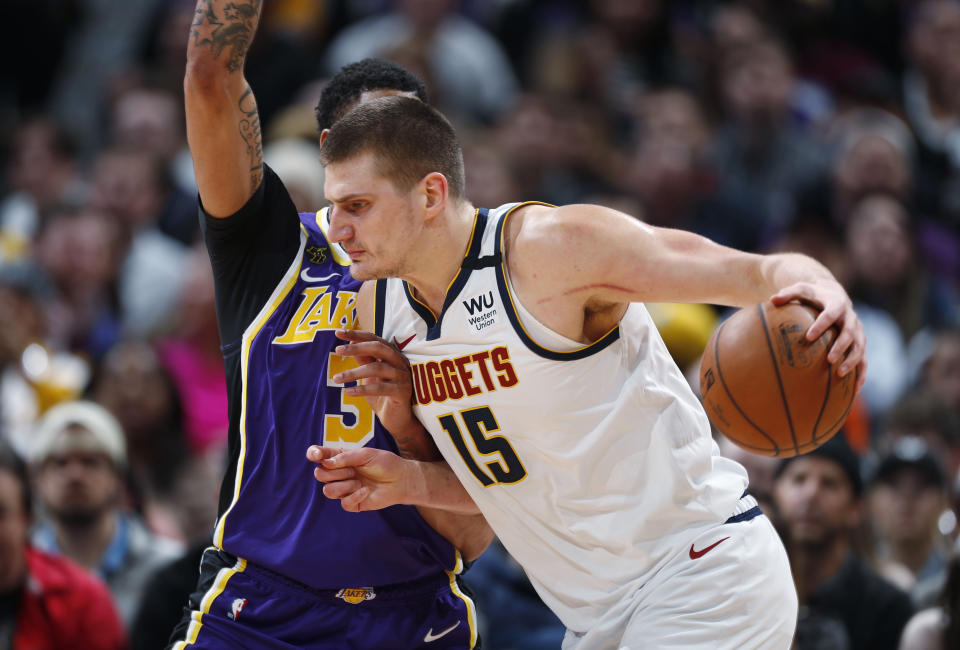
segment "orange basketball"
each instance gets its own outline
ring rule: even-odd
[[[825,359],[836,333],[831,329],[812,343],[804,335],[819,313],[809,306],[793,303],[779,307],[767,302],[739,310],[714,331],[704,352],[700,372],[700,389],[704,407],[713,425],[729,439],[745,449],[763,455],[789,457],[808,452],[823,444],[841,428],[851,408],[855,394],[856,372],[851,372],[841,379]]]

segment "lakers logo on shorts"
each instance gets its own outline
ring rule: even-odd
[[[345,601],[352,604],[358,604],[376,597],[374,588],[360,587],[362,588],[345,588],[338,591],[336,595],[337,598],[341,598]]]

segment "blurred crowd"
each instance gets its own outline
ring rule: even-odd
[[[870,370],[842,436],[818,453],[788,463],[748,454],[722,441],[723,450],[748,466],[752,490],[785,536],[802,603],[798,648],[895,648],[903,629],[905,648],[960,648],[960,508],[960,1],[946,0],[267,0],[245,71],[259,102],[266,162],[281,176],[302,212],[324,205],[313,110],[324,80],[344,64],[372,55],[394,60],[426,80],[433,102],[456,126],[464,147],[468,199],[487,208],[518,200],[607,204],[654,225],[688,229],[744,251],[802,251],[822,261],[847,288],[866,329]],[[21,505],[32,552],[66,556],[107,582],[120,623],[136,648],[161,648],[186,599],[170,576],[195,577],[196,559],[214,524],[227,427],[226,395],[210,268],[199,239],[195,184],[184,132],[182,80],[194,0],[5,0],[0,8],[0,164],[0,435],[11,459],[0,453],[0,504]],[[486,648],[558,648],[563,631],[509,557],[495,544],[467,574],[477,594]],[[700,352],[725,311],[707,306],[662,304],[648,306],[676,361],[695,378]],[[30,482],[14,481],[17,457],[29,465]]]

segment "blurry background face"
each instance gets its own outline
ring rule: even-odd
[[[908,162],[898,150],[886,139],[878,135],[867,134],[849,148],[836,165],[835,180],[841,193],[851,196],[862,196],[869,191],[886,192],[898,196],[905,196],[910,188],[911,180]]]
[[[818,547],[826,546],[839,537],[847,535],[857,523],[859,515],[859,506],[844,470],[836,462],[816,456],[806,456],[793,461],[785,468],[775,484],[774,495],[782,525],[791,543],[803,546]]]
[[[913,258],[907,213],[899,203],[887,197],[871,197],[859,203],[850,216],[847,231],[848,249],[853,272],[859,281],[872,288],[881,290],[895,287],[905,278],[913,263]]]
[[[946,496],[938,486],[931,484],[921,472],[915,469],[903,468],[894,473],[888,480],[878,482],[872,492],[870,499],[870,510],[874,525],[881,538],[890,542],[900,544],[927,540],[936,531],[939,518],[947,506]]]
[[[25,568],[25,552],[30,521],[28,513],[24,511],[20,484],[11,472],[5,469],[0,469],[0,593],[7,592],[20,582],[23,576]]]
[[[638,37],[649,31],[659,18],[662,8],[661,0],[592,0],[591,7],[604,27],[610,31],[622,43],[629,43],[631,39]]]
[[[784,117],[793,84],[793,77],[789,61],[783,48],[772,41],[763,41],[746,47],[731,55],[721,83],[728,110],[733,117],[747,124],[757,121],[761,124],[777,121]]]
[[[707,128],[696,100],[687,92],[680,90],[670,90],[648,94],[642,101],[638,113],[643,132],[628,168],[628,184],[649,202],[656,203],[662,200],[669,201],[674,198],[691,197],[696,191],[697,173],[702,151],[708,136]]]
[[[38,492],[46,509],[64,524],[83,525],[91,523],[104,513],[116,505],[121,493],[122,482],[110,458],[103,453],[88,451],[75,450],[67,452],[51,454],[40,467],[37,479]],[[71,426],[67,435],[90,435],[85,429]]]
[[[908,33],[908,52],[914,65],[925,74],[935,97],[950,102],[955,108],[960,106],[954,102],[960,95],[960,90],[955,86],[960,77],[960,8],[952,0],[936,0],[925,3],[916,21]]]
[[[57,285],[71,294],[88,294],[104,288],[114,280],[117,272],[119,249],[119,236],[115,220],[99,211],[88,210],[76,215],[57,215],[44,229],[37,244],[37,259],[54,280]]]
[[[91,201],[93,207],[117,215],[132,232],[152,222],[157,216],[163,205],[164,193],[160,176],[161,172],[157,159],[151,154],[140,151],[111,151],[100,156],[95,165]]]
[[[119,144],[151,152],[166,161],[170,161],[183,144],[182,107],[176,97],[166,92],[142,89],[129,91],[119,98],[114,106],[114,139]]]
[[[166,378],[153,349],[147,343],[131,342],[116,346],[104,360],[100,376],[94,389],[94,399],[106,408],[119,420],[132,447],[138,447],[143,437],[154,433],[169,422],[169,412],[173,403],[172,388]]]
[[[58,198],[57,194],[64,177],[72,173],[73,163],[57,148],[55,127],[51,123],[44,120],[34,120],[16,132],[13,144],[13,152],[9,165],[9,179],[12,187],[30,194],[42,205],[53,203]]]

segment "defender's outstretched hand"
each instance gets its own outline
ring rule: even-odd
[[[404,459],[389,451],[368,447],[347,450],[313,445],[307,449],[307,459],[318,464],[313,472],[317,480],[324,483],[323,493],[327,498],[340,500],[343,508],[348,511],[355,512],[374,510],[405,502],[406,491]]]
[[[463,515],[478,515],[479,510],[445,462],[424,462],[406,459],[386,450],[368,447],[347,450],[313,445],[305,452],[309,461],[317,463],[314,473],[317,480],[324,483],[323,493],[328,498],[339,499],[344,509],[353,512],[375,510],[399,504],[404,504],[434,508]]]
[[[834,325],[839,332],[828,354],[827,361],[837,366],[837,374],[842,377],[855,370],[857,374],[857,390],[861,389],[865,381],[867,365],[865,354],[865,336],[862,325],[853,308],[852,302],[840,284],[832,280],[825,280],[814,282],[800,282],[784,288],[771,297],[772,304],[779,306],[794,300],[812,305],[821,310],[819,315],[806,333],[807,340],[814,341]]]

